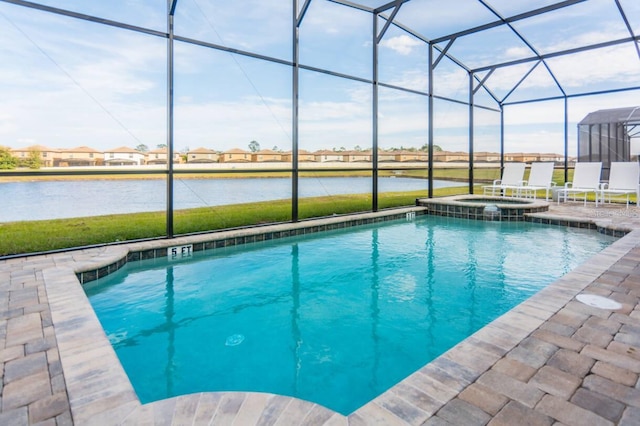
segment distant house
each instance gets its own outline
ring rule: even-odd
[[[62,167],[87,166],[103,165],[103,153],[95,149],[85,146],[81,146],[74,148],[60,150],[60,155],[58,161],[58,166]]]
[[[320,162],[343,162],[344,152],[339,152],[327,150],[321,150],[314,153],[315,157],[315,161]]]
[[[151,165],[158,165],[167,164],[168,156],[168,148],[157,148],[159,149],[152,150],[146,153],[146,164]],[[174,151],[173,156],[173,163],[182,163],[180,153]]]
[[[469,162],[469,154],[465,152],[459,151],[455,152],[445,151],[438,151],[433,153],[435,163],[436,162]]]
[[[298,150],[298,162],[315,162],[316,160],[315,154],[305,150]],[[282,153],[282,162],[292,162],[292,151],[287,151]]]
[[[535,153],[512,153],[508,154],[505,154],[505,160],[507,156],[510,158],[508,161],[518,162],[522,162],[526,163],[535,162],[539,161],[539,154]]]
[[[500,162],[500,154],[495,152],[489,152],[483,151],[485,152],[474,152],[474,161],[477,162]]]
[[[371,151],[347,151],[342,153],[343,155],[343,161],[348,162],[372,162],[372,155]]]
[[[539,161],[548,162],[564,163],[564,156],[559,154],[551,153],[542,153],[538,154]]]
[[[395,152],[395,160],[401,162],[424,162],[428,161],[428,153],[423,151],[414,151],[403,150]]]
[[[235,148],[222,153],[221,162],[228,163],[234,163],[251,162],[251,153],[247,151],[241,149]]]
[[[378,162],[392,162],[396,161],[396,155],[394,151],[387,151],[379,150],[378,153]]]
[[[251,162],[283,162],[282,157],[283,157],[282,153],[271,150],[262,150],[255,152],[251,153]]]
[[[10,151],[13,156],[21,160],[28,159],[32,152],[39,152],[42,167],[51,167],[57,165],[57,161],[60,155],[60,150],[56,149],[52,149],[48,147],[41,145],[33,145],[25,148],[21,148],[11,149]]]
[[[145,154],[132,148],[124,147],[120,147],[104,152],[104,164],[108,166],[145,165]]]
[[[315,162],[316,160],[315,154],[311,152],[304,150],[299,150],[298,153],[298,161],[301,162]]]
[[[187,163],[218,163],[220,156],[216,151],[201,147],[196,149],[188,151],[187,154]]]

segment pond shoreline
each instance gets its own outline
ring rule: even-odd
[[[76,181],[99,180],[165,180],[168,174],[164,173],[145,174],[129,173],[106,174],[102,173],[86,174],[75,174],[44,174],[40,176],[36,174],[13,176],[9,173],[0,173],[0,183],[55,181]],[[209,172],[195,173],[191,171],[185,172],[174,172],[174,179],[239,179],[254,178],[277,179],[292,179],[289,171],[275,171],[259,172],[250,170],[245,172]],[[335,171],[319,172],[301,171],[299,177],[371,177],[371,171]],[[399,175],[388,171],[378,175],[383,178],[397,177],[428,180],[427,176],[423,176],[415,174],[403,174]],[[457,178],[442,179],[443,180],[457,181]]]
[[[28,169],[0,170],[0,183],[7,182],[42,181],[47,180],[87,180],[98,179],[102,180],[163,179],[169,174],[166,165],[161,166],[148,165],[144,166],[105,166],[83,167],[49,167],[37,169]],[[185,179],[230,179],[251,177],[272,178],[290,178],[293,172],[291,163],[213,163],[204,166],[200,164],[175,164],[173,171],[174,177]],[[349,163],[327,162],[325,163],[301,163],[297,173],[302,177],[353,177],[372,176],[371,163]],[[428,179],[427,162],[411,162],[407,163],[379,163],[378,173],[379,177],[398,177],[422,179]],[[440,163],[433,163],[434,171],[439,171],[433,179],[456,181],[460,182],[468,180],[468,163]],[[499,170],[499,164],[475,164],[476,169],[482,169],[483,174],[491,173],[491,177],[479,176],[475,178],[494,180],[493,169]]]

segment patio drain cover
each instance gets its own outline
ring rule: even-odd
[[[616,310],[621,308],[623,306],[621,304],[611,299],[602,296],[591,294],[581,294],[575,297],[577,300],[587,305],[598,308],[603,309]]]

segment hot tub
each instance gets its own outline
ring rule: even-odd
[[[549,211],[549,203],[545,201],[541,200],[506,197],[499,197],[479,195],[459,195],[448,197],[416,200],[416,205],[427,207],[429,214],[478,220],[491,220],[524,221],[524,214]]]

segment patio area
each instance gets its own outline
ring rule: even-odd
[[[157,424],[320,425],[417,425],[424,424],[485,425],[553,425],[640,425],[640,208],[620,205],[586,206],[581,203],[550,204],[548,212],[531,213],[539,220],[565,225],[588,222],[611,232],[629,232],[601,253],[479,331],[409,377],[347,417],[312,403],[282,396],[243,392],[197,393],[141,406],[74,273],[118,263],[128,251],[203,241],[207,235],[114,246],[0,261],[0,358],[2,369],[0,424],[17,425]],[[574,299],[583,292],[615,300],[623,306],[615,311],[586,305]],[[261,227],[260,232],[307,226],[309,222]],[[233,238],[256,230],[237,230],[217,234]],[[389,211],[359,215],[365,219],[388,215]],[[333,223],[344,218],[314,220],[314,225]],[[421,207],[410,207],[399,212],[422,211]]]

